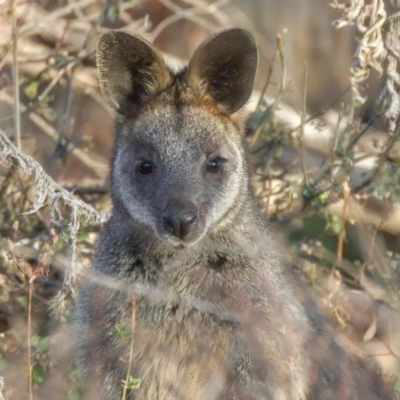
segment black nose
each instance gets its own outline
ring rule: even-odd
[[[196,226],[198,221],[198,210],[176,210],[166,209],[163,213],[163,219],[164,227],[167,231],[175,236],[180,239],[184,239]]]

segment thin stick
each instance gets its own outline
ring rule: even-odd
[[[301,166],[304,178],[304,181],[307,187],[309,186],[308,176],[307,174],[305,162],[305,156],[304,133],[304,128],[306,117],[306,105],[307,91],[308,71],[307,62],[305,62],[304,80],[303,97],[303,111],[301,117],[301,128],[299,132],[300,150],[300,156]]]
[[[135,295],[132,295],[132,305],[131,326],[131,330],[132,328],[131,336],[130,351],[129,356],[128,367],[125,382],[124,381],[122,400],[126,400],[126,399],[128,384],[131,374],[131,367],[133,355],[134,334],[135,320],[136,318],[135,313],[136,299]]]
[[[341,224],[340,229],[338,234],[337,255],[336,261],[332,269],[332,274],[333,274],[336,268],[336,266],[340,264],[342,260],[343,256],[343,246],[345,230],[346,216],[346,211],[350,195],[350,188],[348,183],[347,181],[342,184],[343,188],[344,195],[343,202],[344,200],[343,207],[341,217]]]
[[[276,56],[278,54],[281,65],[282,72],[280,81],[280,85],[278,94],[277,94],[273,103],[268,109],[262,121],[253,136],[250,143],[250,147],[254,146],[258,140],[268,121],[268,117],[273,114],[284,95],[286,87],[286,66],[283,52],[283,48],[284,42],[283,37],[286,32],[285,30],[276,36],[276,40],[277,48],[273,60],[274,63]],[[272,73],[273,64],[270,70],[271,75]]]
[[[0,400],[4,400],[4,398],[2,392],[4,384],[4,380],[3,377],[0,377]]]
[[[14,97],[14,126],[15,132],[16,146],[20,151],[21,147],[21,136],[20,119],[19,96],[19,71],[18,67],[17,38],[17,32],[18,34],[16,19],[15,4],[15,0],[12,1],[11,8],[12,37],[13,39],[13,48],[12,57],[13,55],[12,72],[13,87]]]
[[[277,50],[276,50],[270,62],[270,64],[266,81],[265,82],[261,92],[259,98],[255,111],[256,113],[262,104],[264,97],[265,94],[270,83],[271,77],[273,72],[274,66],[276,60],[277,54]]]
[[[30,400],[33,400],[33,391],[32,372],[31,351],[31,316],[32,296],[33,282],[31,278],[29,281],[28,303],[28,330],[27,334],[28,356],[28,365],[29,371],[28,376],[29,392],[29,396]]]

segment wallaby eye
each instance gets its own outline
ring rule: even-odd
[[[210,173],[217,173],[221,172],[223,164],[223,160],[221,158],[217,157],[217,158],[212,159],[207,162],[206,170]]]
[[[144,161],[139,164],[138,164],[136,168],[136,172],[141,175],[148,175],[152,173],[153,172],[153,168],[152,164],[146,161]]]

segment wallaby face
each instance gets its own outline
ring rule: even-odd
[[[177,74],[171,72],[155,48],[141,38],[122,32],[111,32],[101,38],[98,54],[101,88],[109,103],[119,113],[118,136],[114,156],[112,174],[113,196],[115,202],[126,209],[132,219],[151,228],[157,239],[171,245],[191,245],[197,242],[210,230],[216,229],[226,214],[232,211],[247,183],[242,144],[242,134],[240,110],[251,94],[257,66],[257,49],[253,38],[247,31],[234,29],[213,36],[197,50],[186,69]]]
[[[124,124],[122,144],[116,153],[113,172],[114,194],[119,197],[133,218],[152,228],[158,239],[172,243],[195,243],[231,209],[238,197],[244,171],[243,158],[240,153],[238,132],[230,121],[223,127],[219,126],[217,118],[206,110],[202,110],[194,106],[184,106],[177,115],[175,106],[165,106],[158,110],[160,114],[158,118],[151,112],[141,114],[135,122]],[[145,132],[140,130],[145,125]]]

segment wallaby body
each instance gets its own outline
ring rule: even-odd
[[[326,399],[379,399],[373,394],[362,397],[350,389],[340,398],[306,353],[311,331],[308,318],[284,276],[263,216],[256,206],[250,192],[243,146],[244,116],[241,111],[252,90],[257,64],[257,50],[253,37],[244,30],[232,29],[213,36],[197,50],[188,67],[177,73],[170,71],[157,51],[143,39],[123,32],[112,32],[104,36],[99,44],[98,61],[101,86],[109,104],[118,111],[117,135],[112,164],[113,214],[101,233],[93,269],[81,287],[76,319],[82,363],[87,373],[87,398],[110,400],[122,399],[127,385],[126,398],[138,400],[158,399],[279,400]],[[311,379],[320,382],[318,388],[311,389]],[[139,380],[139,385],[133,385],[132,377]]]

